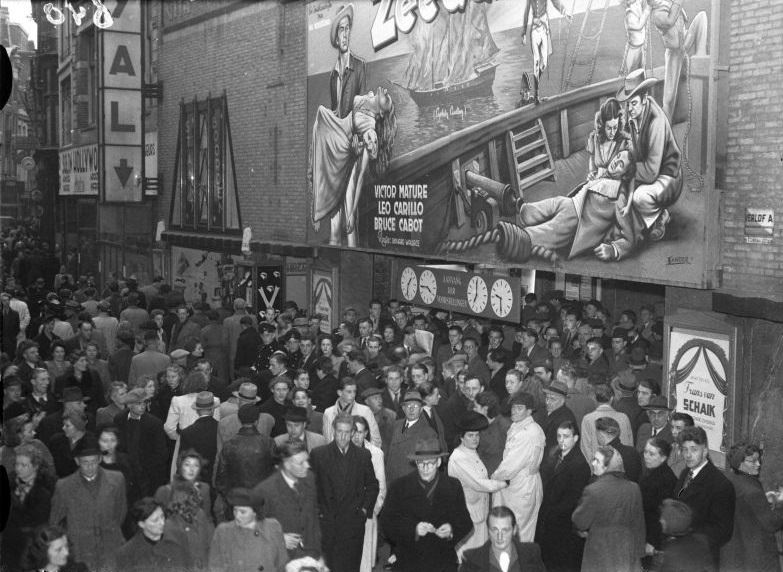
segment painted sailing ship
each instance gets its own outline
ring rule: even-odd
[[[498,63],[495,58],[499,50],[490,32],[486,13],[487,7],[486,3],[468,2],[464,11],[452,13],[442,10],[433,22],[425,26],[417,26],[410,35],[412,50],[401,87],[407,90],[411,98],[420,106],[436,105],[445,101],[463,100],[470,97],[487,95],[491,92]]]

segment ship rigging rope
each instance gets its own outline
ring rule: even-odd
[[[568,50],[571,33],[571,28],[573,21],[573,16],[575,8],[576,0],[572,0],[570,13],[572,17],[568,21],[566,33],[565,45],[563,47],[564,56],[562,60],[561,73],[561,83],[560,90],[561,92],[565,91],[565,84],[564,80],[566,73],[566,64],[568,60],[567,55],[569,52]],[[562,18],[560,23],[559,30],[562,28]]]
[[[588,35],[586,32],[588,19],[592,11],[593,0],[589,0],[583,18],[579,36],[570,57],[570,64],[568,74],[561,84],[561,91],[566,91],[574,87],[580,87],[583,85],[589,85],[592,79],[595,69],[598,52],[600,44],[600,39],[604,29],[610,0],[604,0],[601,17],[600,25],[595,33]],[[572,85],[572,78],[577,59],[583,40],[595,42],[588,72],[584,81],[578,86]]]

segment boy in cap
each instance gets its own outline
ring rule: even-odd
[[[675,572],[687,570],[694,571],[709,571],[714,570],[708,544],[704,536],[693,533],[691,528],[692,518],[692,511],[688,505],[675,499],[665,499],[662,504],[660,521],[663,533],[668,538],[664,540],[660,557],[660,565],[658,569],[661,572]]]

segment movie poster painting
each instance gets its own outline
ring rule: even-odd
[[[712,16],[714,0],[538,0],[522,1],[438,0],[414,2],[398,0],[358,0],[352,3],[317,1],[307,3],[308,59],[307,185],[310,201],[310,243],[495,265],[559,270],[576,274],[705,287],[712,282],[710,234],[717,224],[714,178],[715,99],[710,91],[717,24]]]

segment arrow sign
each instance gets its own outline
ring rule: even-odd
[[[125,187],[129,177],[133,170],[133,166],[128,166],[127,159],[120,159],[120,165],[114,167],[116,173],[121,183],[123,188]]]

